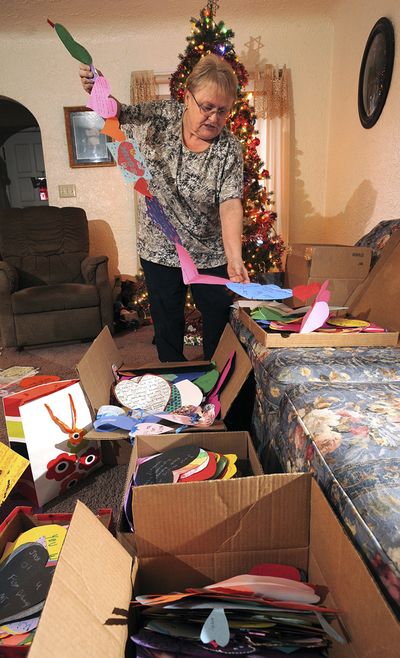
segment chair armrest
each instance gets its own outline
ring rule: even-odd
[[[0,289],[3,294],[5,293],[9,295],[13,293],[18,290],[19,279],[17,270],[15,267],[4,261],[0,261]]]
[[[97,281],[97,271],[100,265],[108,263],[108,256],[87,256],[81,263],[81,268],[82,276],[85,282],[92,285],[96,285]],[[101,271],[99,273],[101,276]]]
[[[112,291],[108,275],[108,257],[104,256],[93,257],[89,256],[82,261],[81,265],[82,275],[86,283],[96,286],[100,299],[100,307],[102,326],[108,325],[111,333],[113,333],[113,306]]]

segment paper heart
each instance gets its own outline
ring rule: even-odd
[[[39,543],[31,543],[25,545],[12,554],[0,569],[1,595],[0,623],[4,622],[42,602],[46,598],[51,582],[54,569],[46,567],[49,557],[48,551]]]
[[[92,58],[89,52],[81,45],[76,41],[64,26],[58,23],[53,23],[48,18],[47,20],[50,26],[54,28],[58,36],[64,45],[73,57],[79,61],[85,64],[90,65],[92,64]]]
[[[239,283],[228,281],[227,288],[239,295],[247,299],[262,300],[277,300],[292,297],[292,289],[284,289],[274,284],[243,283]]]
[[[329,280],[325,280],[321,286],[313,304],[302,320],[301,327],[299,332],[300,334],[309,333],[321,327],[325,322],[329,316],[329,309],[328,302],[330,298],[330,293],[327,287],[329,284]]]
[[[147,460],[139,465],[135,477],[135,486],[150,484],[169,483],[173,483],[175,478],[174,472],[186,466],[196,459],[199,453],[199,447],[193,446],[181,446],[166,451]]]
[[[226,285],[230,283],[229,279],[221,277],[199,273],[197,268],[188,251],[183,246],[180,242],[175,241],[175,245],[182,270],[182,275],[185,285],[194,283],[199,284]]]
[[[271,576],[289,579],[300,582],[302,579],[300,570],[298,568],[288,565],[284,565],[272,563],[262,563],[257,565],[256,565],[250,569],[249,574],[256,575],[267,576]]]
[[[202,628],[200,636],[201,641],[206,644],[214,642],[219,646],[225,647],[229,643],[230,637],[229,625],[223,608],[214,608],[206,620]]]
[[[100,131],[101,134],[107,135],[117,141],[123,141],[127,138],[124,133],[120,128],[119,121],[117,117],[113,116],[106,119],[105,123],[103,127]]]
[[[150,199],[146,199],[147,214],[155,225],[159,228],[170,241],[176,243],[180,243],[180,238],[175,228],[170,221],[165,212],[158,199],[154,196]]]
[[[134,188],[138,193],[142,194],[148,198],[152,198],[152,195],[148,187],[148,185],[147,181],[143,178],[139,178],[136,182],[134,186]]]
[[[328,304],[324,301],[319,301],[314,303],[312,307],[303,319],[299,333],[302,334],[306,334],[316,330],[321,327],[329,316],[329,308]]]
[[[200,481],[204,481],[212,478],[216,471],[216,458],[215,453],[208,451],[206,454],[206,459],[201,464],[190,470],[180,475],[179,480],[183,482]]]
[[[319,282],[314,282],[307,285],[303,285],[295,286],[292,290],[293,296],[301,300],[301,301],[305,301],[311,297],[319,292],[321,285]]]
[[[87,106],[105,119],[115,117],[117,113],[117,103],[114,98],[110,98],[111,89],[107,79],[103,76],[99,76],[95,79]]]
[[[178,406],[199,406],[203,399],[203,392],[197,385],[192,382],[188,380],[183,380],[173,384],[178,390],[180,394],[181,400],[181,404]]]
[[[115,385],[114,392],[115,396],[122,406],[132,409],[136,408],[154,412],[158,412],[164,410],[171,396],[171,387],[169,383],[160,376],[147,374],[140,377],[136,377],[128,380],[122,380]]]
[[[134,145],[131,141],[125,140],[119,144],[118,149],[117,163],[123,168],[129,172],[133,174],[139,178],[143,176],[145,172],[145,168],[140,163],[136,156],[136,150]]]

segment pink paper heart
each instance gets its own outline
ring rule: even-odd
[[[329,308],[328,304],[324,301],[316,301],[311,308],[307,313],[302,322],[301,328],[299,333],[304,334],[309,333],[321,327],[329,316]]]
[[[117,113],[117,103],[114,98],[110,98],[111,88],[106,78],[102,76],[98,76],[95,80],[87,106],[105,119],[115,117]]]

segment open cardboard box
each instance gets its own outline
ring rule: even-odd
[[[101,405],[109,404],[111,386],[114,381],[111,365],[115,364],[121,372],[132,373],[139,375],[147,373],[158,373],[197,369],[209,365],[210,361],[195,361],[172,363],[149,363],[137,367],[133,364],[123,363],[118,349],[107,327],[105,327],[92,344],[77,365],[80,380],[95,416]],[[220,419],[208,428],[192,429],[196,431],[220,431],[226,429],[224,420],[230,408],[252,370],[251,362],[245,351],[236,337],[230,325],[227,324],[212,359],[220,372],[226,363],[231,352],[235,350],[235,357],[234,368],[220,395],[221,410]],[[131,446],[127,440],[128,431],[120,430],[108,433],[91,430],[85,436],[90,439],[115,442],[124,455],[117,460],[120,462],[129,461]]]
[[[136,592],[159,593],[191,586],[199,586],[244,572],[255,564],[266,561],[292,564],[308,571],[309,581],[327,586],[331,592],[326,603],[340,608],[342,621],[352,642],[343,646],[335,642],[329,655],[333,658],[397,658],[400,644],[400,626],[359,555],[326,500],[318,485],[308,473],[255,476],[239,480],[240,486],[232,495],[232,481],[219,481],[217,495],[210,497],[208,484],[199,482],[185,488],[162,485],[162,494],[153,486],[136,488],[134,498],[138,556],[133,571],[130,555],[81,502],[77,504],[29,656],[33,658],[97,658],[103,656],[114,658],[124,656],[128,632],[127,622],[132,594],[132,579]]]
[[[400,295],[400,231],[392,234],[385,246],[377,263],[365,279],[354,291],[348,301],[348,314],[355,317],[373,322],[387,329],[386,333],[349,333],[329,334],[314,332],[307,334],[295,334],[275,332],[267,332],[251,318],[250,312],[255,306],[254,302],[248,305],[241,303],[239,307],[239,317],[245,326],[247,326],[261,344],[271,348],[278,347],[325,347],[392,346],[397,345],[398,341],[400,325],[400,306],[398,302]],[[262,306],[261,302],[256,305]]]
[[[132,477],[136,469],[137,458],[146,457],[180,446],[198,446],[208,450],[226,454],[236,454],[238,458],[236,465],[239,473],[233,479],[229,480],[232,496],[236,495],[241,485],[240,481],[242,477],[258,475],[263,475],[263,470],[248,432],[238,431],[234,432],[212,432],[151,436],[138,436],[135,441],[127,473],[124,500],[131,500],[135,487],[131,487]],[[135,532],[130,531],[123,509],[117,522],[117,538],[132,555],[136,554]],[[210,480],[204,483],[208,490],[208,495],[212,501],[218,495],[218,484],[222,480],[214,481]],[[147,490],[152,497],[162,496],[164,491],[164,485],[151,485],[152,491]],[[187,482],[166,485],[173,488],[180,487],[189,487],[185,494],[190,496],[192,483]],[[133,520],[136,516],[136,511],[131,503]]]
[[[321,282],[330,279],[331,304],[337,306],[345,304],[350,294],[365,278],[368,274],[370,266],[372,251],[370,247],[359,247],[344,245],[310,244],[293,244],[288,246],[284,280],[284,287],[293,288],[299,285],[305,285],[315,282]],[[294,307],[302,306],[303,302],[297,298],[293,298],[292,302]]]

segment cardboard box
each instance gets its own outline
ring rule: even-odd
[[[397,345],[399,336],[399,331],[394,332],[390,331],[381,333],[341,333],[335,334],[312,332],[307,334],[291,333],[274,331],[269,333],[262,328],[251,316],[251,308],[239,306],[239,317],[242,322],[253,334],[259,343],[269,348],[296,347],[345,347],[392,346]],[[371,321],[377,322],[377,320],[371,318]]]
[[[73,515],[70,513],[43,513],[37,514],[32,512],[32,507],[26,506],[17,506],[10,513],[0,526],[0,556],[2,555],[8,542],[14,542],[20,534],[34,527],[51,524],[69,525]],[[28,655],[31,646],[7,647],[0,646],[0,658],[20,658]],[[98,511],[97,518],[106,529],[111,530],[113,521],[112,516],[112,510],[108,508],[103,508]]]
[[[196,361],[173,363],[149,363],[137,367],[133,364],[124,363],[107,327],[105,327],[89,348],[77,366],[81,382],[95,416],[100,406],[109,403],[111,386],[114,381],[111,367],[115,363],[121,372],[140,375],[148,372],[157,373],[197,369],[209,365],[210,361]],[[252,369],[250,360],[234,333],[231,326],[227,324],[212,359],[220,372],[228,359],[229,354],[234,350],[236,355],[234,369],[227,383],[223,388],[220,398],[221,408],[220,419],[208,428],[209,431],[218,431],[226,429],[224,420],[231,406],[247,379]],[[127,440],[128,431],[120,430],[108,433],[92,430],[87,433],[86,438],[107,441],[119,442],[118,448],[122,451],[119,457],[119,463],[129,462],[131,447]],[[207,431],[207,428],[193,429],[195,431]]]
[[[189,495],[181,495],[183,488],[164,485],[161,497],[154,486],[136,488],[135,496],[137,540],[139,555],[133,570],[129,554],[105,529],[90,511],[78,501],[30,653],[30,658],[94,658],[99,656],[124,657],[128,630],[127,620],[132,594],[132,576],[136,591],[161,593],[174,589],[205,584],[244,572],[254,564],[266,561],[290,564],[308,570],[309,581],[325,585],[331,590],[327,605],[336,605],[342,612],[342,619],[352,643],[344,646],[334,643],[329,658],[397,658],[400,644],[400,625],[313,478],[308,473],[257,476],[240,480],[241,486],[233,497],[230,480],[217,482],[217,495],[210,501],[207,483],[192,483]]]
[[[376,264],[367,277],[354,292],[349,301],[354,315],[363,319],[374,321],[392,331],[400,331],[400,325],[400,231],[395,231],[386,243]]]
[[[294,244],[289,246],[285,270],[284,287],[289,288],[314,282],[322,282],[329,278],[330,284],[331,298],[330,303],[337,306],[344,305],[352,292],[368,274],[370,266],[372,252],[371,248],[337,245],[326,245]],[[304,302],[293,297],[293,307],[303,306]]]
[[[135,441],[130,462],[128,468],[125,489],[124,501],[135,487],[131,487],[132,477],[135,471],[138,458],[150,456],[180,446],[196,446],[222,453],[230,454],[235,453],[238,457],[237,466],[239,474],[243,476],[263,475],[263,470],[248,432],[238,431],[236,432],[220,432],[188,433],[170,435],[150,436],[138,436]],[[135,532],[130,532],[123,509],[121,515],[117,522],[117,538],[132,555],[136,554]],[[210,500],[214,500],[218,492],[218,481],[207,481],[205,484],[208,489]],[[237,476],[229,481],[233,496],[241,485],[241,477]],[[163,496],[164,485],[151,485],[154,490],[150,495]],[[190,488],[193,483],[168,484],[169,487],[189,487],[186,495],[190,495]],[[132,517],[136,516],[132,505]]]

